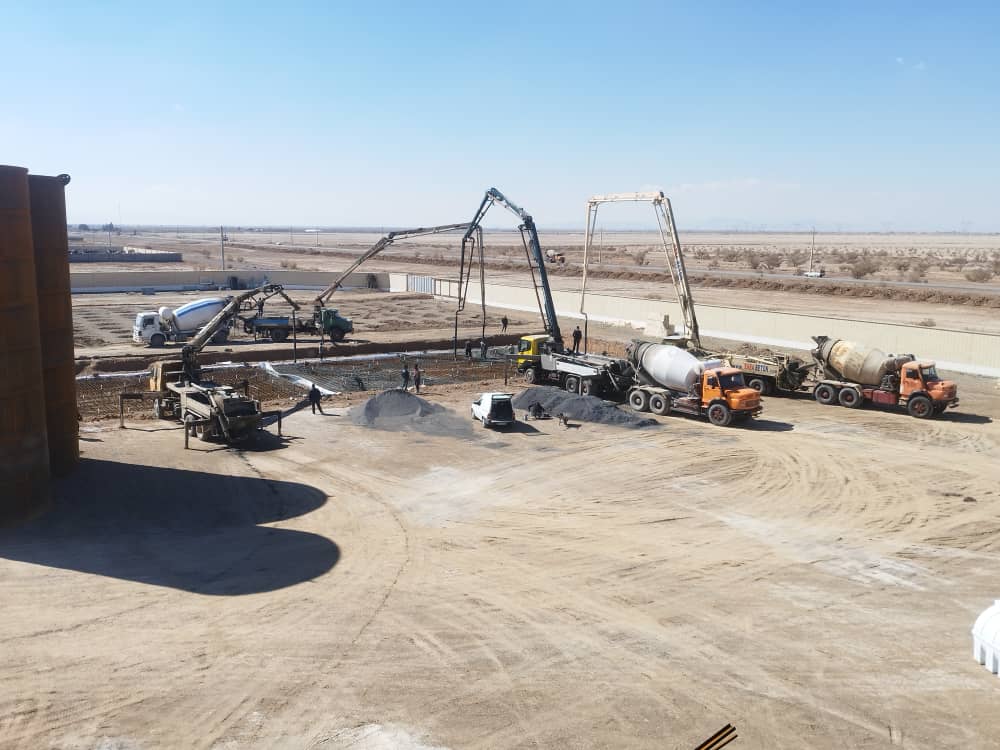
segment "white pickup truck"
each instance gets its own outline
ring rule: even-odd
[[[516,418],[512,403],[513,394],[507,393],[488,392],[482,394],[471,405],[472,418],[481,421],[484,427],[505,427],[516,423]]]

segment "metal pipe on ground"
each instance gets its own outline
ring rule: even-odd
[[[79,432],[74,359],[73,327],[65,195],[65,187],[70,181],[69,175],[49,176],[32,175],[28,177],[35,268],[49,454],[51,470],[54,475],[61,476],[70,473],[79,461]]]
[[[42,509],[48,503],[50,474],[37,295],[30,209],[30,195],[27,169],[0,165],[0,384],[0,488],[0,524],[23,519]]]

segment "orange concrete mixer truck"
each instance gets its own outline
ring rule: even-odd
[[[761,411],[760,392],[746,385],[741,371],[715,359],[701,360],[686,350],[672,345],[641,342],[633,342],[627,349],[627,359],[634,369],[634,383],[628,393],[628,400],[634,411],[650,411],[661,416],[673,412],[705,417],[716,426],[725,426],[757,416]]]
[[[860,408],[865,402],[885,406],[903,406],[912,417],[929,418],[959,404],[956,383],[939,378],[934,362],[917,360],[913,355],[893,355],[853,342],[822,336],[813,336],[817,346],[811,353],[817,367],[817,380],[813,392],[815,400],[824,405],[838,404],[850,408]]]

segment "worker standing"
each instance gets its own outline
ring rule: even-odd
[[[579,326],[576,326],[572,333],[573,345],[573,353],[579,353],[580,341],[582,337],[582,333]]]
[[[472,359],[472,340],[467,340],[465,344],[465,355],[467,359]]]
[[[315,414],[318,408],[320,415],[325,415],[321,406],[321,401],[322,395],[318,388],[314,383],[308,395],[308,398],[312,408],[312,413]]]
[[[485,361],[487,358],[487,343],[485,338],[480,340],[480,348],[481,360]]]
[[[410,377],[410,372],[408,364],[404,364],[403,368],[401,372],[402,385],[401,390],[406,391],[408,390],[409,383]]]
[[[506,333],[509,321],[505,314],[501,319],[501,333]]]
[[[415,387],[415,391],[418,395],[420,393],[420,389],[422,382],[422,371],[420,370],[419,363],[417,363],[414,368],[413,377],[413,382]]]

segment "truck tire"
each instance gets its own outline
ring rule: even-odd
[[[668,415],[670,411],[670,398],[664,394],[654,393],[649,396],[648,405],[651,412],[657,415],[662,416]]]
[[[579,385],[580,381],[576,376],[567,376],[564,383],[564,387],[567,392],[575,394],[579,393]]]
[[[857,389],[850,387],[842,389],[838,395],[838,400],[841,405],[847,408],[860,408],[863,402],[861,393]]]
[[[196,434],[199,439],[204,442],[209,442],[214,434],[214,423],[206,425],[196,425]]]
[[[837,393],[835,388],[828,384],[822,383],[817,385],[814,391],[814,397],[817,402],[824,405],[831,405],[837,402]]]
[[[757,391],[762,395],[770,395],[771,390],[770,384],[764,378],[758,377],[754,377],[747,381],[747,386]]]
[[[344,331],[338,328],[330,331],[329,336],[331,343],[337,343],[343,340],[345,336]]]
[[[629,395],[629,404],[634,411],[640,412],[644,412],[648,411],[649,405],[649,397],[648,393],[640,389],[635,389]]]
[[[530,385],[534,385],[538,382],[536,369],[532,367],[529,367],[524,370],[523,374],[523,378],[526,383]]]
[[[925,419],[934,415],[934,408],[931,399],[923,395],[918,395],[910,398],[907,403],[907,410],[910,415],[917,418]]]
[[[580,386],[580,394],[588,396],[598,396],[600,392],[600,385],[592,379],[588,378],[581,381]]]
[[[708,407],[707,414],[709,420],[713,425],[720,426],[729,426],[732,420],[732,413],[730,409],[726,404],[720,403],[713,403]]]
[[[289,333],[287,329],[281,328],[275,328],[270,331],[271,340],[278,343],[285,341],[288,337]]]
[[[154,348],[160,348],[164,346],[166,340],[164,335],[160,333],[156,333],[151,336],[149,341],[149,345]]]

